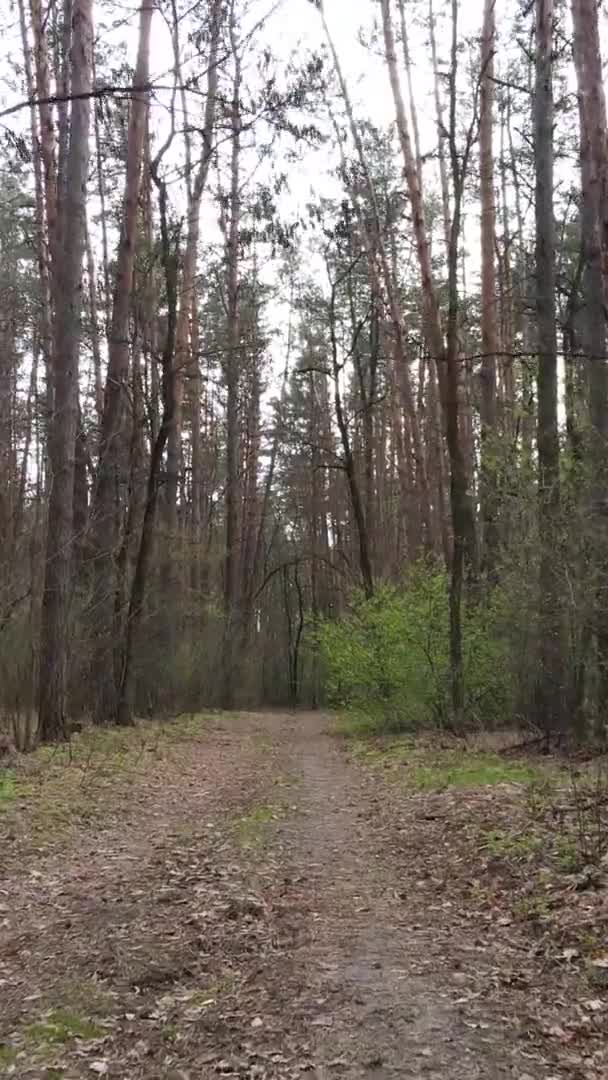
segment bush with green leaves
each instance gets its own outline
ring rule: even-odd
[[[323,621],[318,627],[318,642],[327,673],[327,688],[331,703],[348,714],[358,727],[376,731],[399,731],[423,727],[450,726],[448,614],[448,579],[444,569],[424,562],[413,568],[401,588],[383,587],[370,600],[356,594],[348,614],[338,621]],[[471,726],[493,727],[511,719],[513,707],[509,647],[501,632],[505,619],[506,598],[497,591],[489,605],[469,605],[463,613],[463,640],[467,721]]]

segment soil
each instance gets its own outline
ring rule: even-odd
[[[535,930],[511,917],[507,882],[480,863],[469,815],[493,812],[484,794],[475,803],[409,794],[378,770],[356,760],[323,715],[269,713],[219,717],[167,757],[151,761],[119,794],[102,821],[82,822],[56,845],[32,844],[23,830],[7,837],[0,889],[0,1076],[185,1080],[223,1076],[258,1078],[417,1077],[427,1080],[599,1080],[607,1075],[604,989],[591,988],[562,941],[549,949]],[[494,881],[492,903],[478,899],[485,874]]]

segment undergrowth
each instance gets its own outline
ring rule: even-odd
[[[382,734],[450,726],[450,672],[448,627],[448,580],[445,568],[423,561],[411,569],[400,587],[381,587],[371,599],[356,595],[347,614],[339,620],[322,620],[317,633],[330,702],[346,715],[353,728],[361,734]],[[463,610],[463,663],[466,692],[465,723],[472,728],[498,726],[514,712],[513,681],[509,674],[511,659],[503,631],[507,598],[497,589],[488,604],[471,604]]]

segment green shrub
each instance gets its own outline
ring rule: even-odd
[[[318,641],[327,674],[327,690],[333,704],[347,713],[361,729],[388,732],[449,724],[448,580],[444,569],[422,562],[412,569],[401,588],[383,587],[369,601],[356,595],[348,615],[338,621],[323,621],[318,628]],[[510,716],[512,706],[509,673],[508,650],[500,635],[504,598],[497,595],[490,606],[471,606],[463,612],[463,642],[467,721],[478,726],[492,726]]]

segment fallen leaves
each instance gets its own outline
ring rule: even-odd
[[[14,1077],[35,1080],[41,1075],[41,1051],[23,1038],[24,1027],[65,995],[69,977],[92,980],[107,997],[94,1012],[99,1037],[89,1043],[73,1031],[43,1059],[52,1076],[190,1080],[216,1075],[251,1080],[297,1080],[311,1072],[356,1075],[362,1070],[393,1069],[406,1058],[453,1080],[470,1075],[471,1065],[507,1060],[513,1077],[596,1080],[607,1075],[606,1044],[608,956],[602,951],[602,890],[593,886],[580,890],[571,876],[545,872],[543,849],[530,834],[522,787],[502,784],[493,790],[406,794],[379,771],[348,763],[327,739],[306,733],[300,743],[284,718],[243,717],[180,753],[100,790],[111,801],[103,829],[80,824],[60,855],[34,856],[3,884],[0,929],[3,945],[0,982],[10,1007],[0,1019]],[[296,798],[270,814],[277,775],[297,779],[298,769],[307,775]],[[264,825],[264,845],[240,844],[243,822]],[[240,734],[257,726],[273,735],[264,745]],[[319,720],[305,720],[315,733]]]

